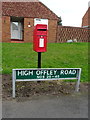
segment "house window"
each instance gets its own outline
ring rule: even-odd
[[[11,18],[11,39],[14,40],[23,40],[23,23],[22,19],[18,18]]]
[[[18,32],[18,22],[12,22],[12,30],[17,30]]]

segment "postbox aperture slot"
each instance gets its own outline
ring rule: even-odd
[[[38,31],[47,31],[47,29],[38,29]]]

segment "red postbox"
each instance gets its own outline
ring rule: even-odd
[[[34,27],[34,31],[33,42],[33,50],[37,52],[46,52],[47,48],[47,25],[42,24],[38,24]]]

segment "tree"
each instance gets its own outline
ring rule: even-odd
[[[61,25],[62,27],[62,21],[61,17],[58,17],[58,25]]]

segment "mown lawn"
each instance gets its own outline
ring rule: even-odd
[[[47,52],[43,53],[42,54],[42,68],[82,68],[81,82],[82,81],[88,81],[88,43],[49,43],[47,48]],[[21,68],[37,68],[37,53],[33,51],[33,47],[32,43],[2,43],[2,60],[3,74],[10,74],[12,73],[12,69]]]

